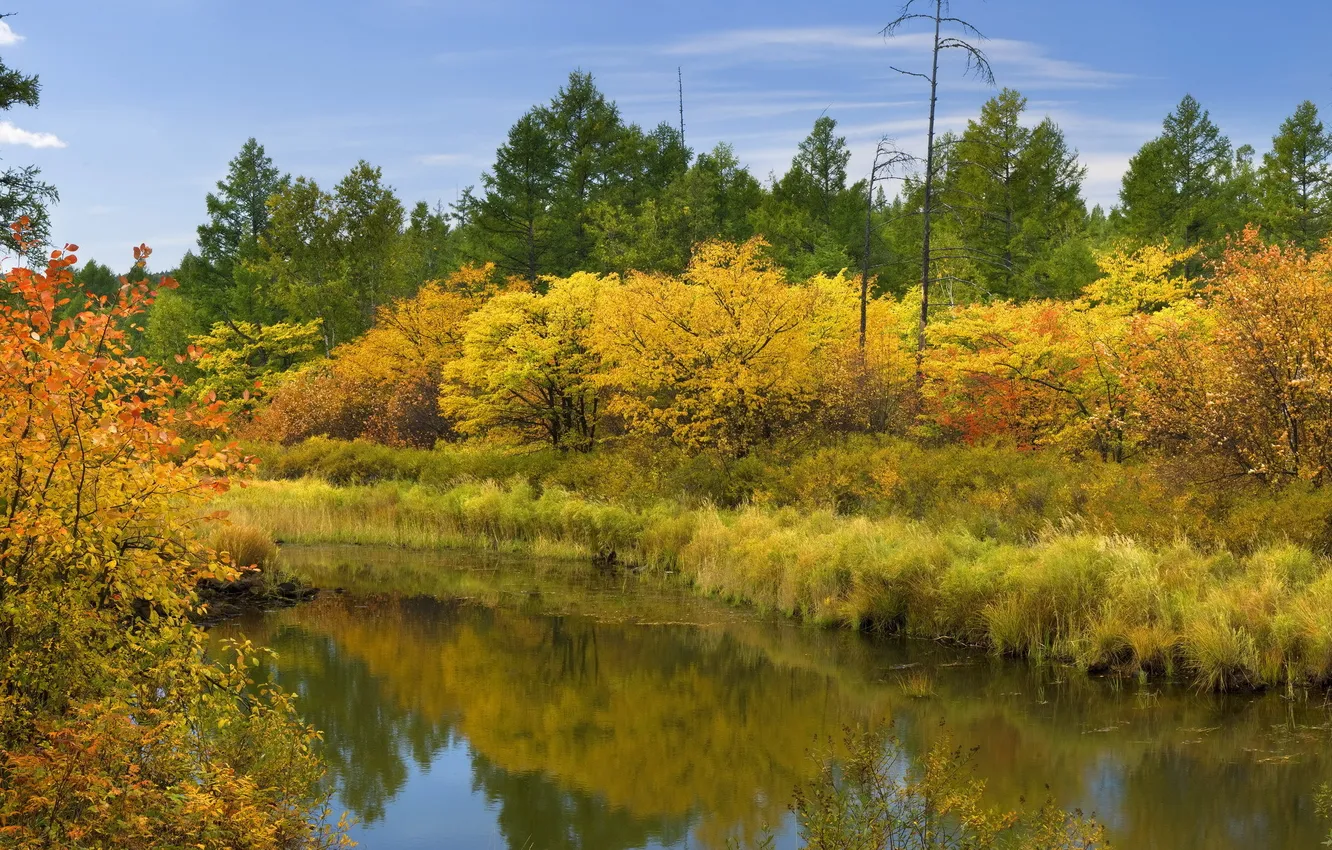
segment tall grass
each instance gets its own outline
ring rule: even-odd
[[[940,529],[906,518],[839,515],[828,510],[690,507],[664,502],[635,507],[599,502],[553,486],[538,490],[522,478],[507,483],[469,482],[441,490],[401,481],[342,488],[314,479],[256,482],[227,494],[219,504],[237,519],[289,543],[357,543],[429,548],[480,548],[571,558],[611,557],[657,571],[677,570],[700,591],[816,622],[966,642],[1009,655],[1067,661],[1089,670],[1108,669],[1183,676],[1203,688],[1224,689],[1332,681],[1332,563],[1306,548],[1288,543],[1263,544],[1245,555],[1181,542],[1155,545],[1085,530],[1052,528],[1019,543],[981,536],[962,525]]]
[[[277,564],[278,548],[271,535],[260,529],[248,524],[233,523],[221,527],[214,533],[210,542],[211,547],[220,554],[228,557],[230,563],[240,568],[254,568],[262,571],[271,569]]]
[[[665,503],[693,509],[759,507],[921,521],[933,528],[963,529],[973,537],[1025,544],[1055,528],[1168,545],[1181,535],[1205,547],[1244,552],[1288,540],[1313,551],[1332,553],[1332,489],[1294,485],[1275,491],[1251,481],[1197,488],[1162,465],[1127,465],[1075,461],[1054,452],[1021,451],[1010,447],[929,446],[890,437],[859,436],[824,445],[768,445],[741,459],[693,452],[650,441],[626,441],[590,454],[543,451],[518,453],[487,445],[443,445],[432,451],[315,438],[291,447],[255,443],[246,448],[262,457],[261,476],[282,481],[314,476],[338,485],[366,485],[384,482],[414,483],[442,491],[486,481],[525,482],[541,493],[552,488],[641,511]]]

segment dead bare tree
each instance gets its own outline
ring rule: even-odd
[[[878,142],[868,181],[866,200],[866,210],[860,293],[859,347],[863,354],[866,345],[869,280],[871,265],[871,241],[873,225],[874,197],[875,183],[883,176],[892,176],[903,166],[915,164],[919,158],[899,149],[891,139],[884,137]]]
[[[907,0],[898,17],[881,30],[885,38],[892,38],[913,22],[926,21],[933,25],[933,38],[931,54],[931,71],[927,74],[892,66],[893,70],[904,75],[923,79],[929,86],[930,91],[923,189],[923,241],[921,265],[922,298],[917,346],[917,382],[923,381],[923,354],[927,341],[926,334],[929,316],[929,291],[932,278],[931,228],[934,197],[935,161],[935,139],[940,57],[947,50],[959,50],[966,56],[966,73],[980,78],[990,85],[994,84],[994,75],[988,59],[982,50],[970,42],[967,37],[984,41],[984,35],[972,24],[951,14],[950,0]],[[945,26],[960,31],[961,36],[945,33]],[[934,7],[930,13],[914,11],[917,7]]]

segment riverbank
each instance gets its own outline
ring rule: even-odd
[[[823,510],[689,507],[663,502],[637,508],[602,502],[552,487],[477,481],[440,489],[404,482],[339,487],[313,478],[295,481],[257,481],[229,493],[215,506],[289,544],[352,543],[424,548],[485,549],[554,557],[611,561],[651,571],[675,571],[699,591],[823,624],[877,629],[971,644],[1012,656],[1068,661],[1088,670],[1109,669],[1179,678],[1209,689],[1320,685],[1332,680],[1332,563],[1308,549],[1289,543],[1264,544],[1245,554],[1177,542],[1161,545],[1090,532],[1048,530],[1023,543],[986,539],[963,528],[943,529],[904,519],[845,516]]]

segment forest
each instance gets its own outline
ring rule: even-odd
[[[423,448],[465,440],[581,451],[640,437],[742,458],[759,444],[812,441],[847,433],[911,434],[934,443],[1002,441],[1117,462],[1162,449],[1219,460],[1233,477],[1317,483],[1323,474],[1321,324],[1328,257],[1322,243],[1332,226],[1332,140],[1309,101],[1281,125],[1259,163],[1250,148],[1234,149],[1198,102],[1187,96],[1131,162],[1115,210],[1087,209],[1079,191],[1084,170],[1055,123],[1028,115],[1022,95],[1005,89],[959,135],[940,137],[930,259],[929,329],[920,321],[921,179],[848,181],[849,150],[832,117],[820,117],[783,175],[759,182],[724,144],[696,156],[667,123],[648,132],[626,123],[587,73],[574,72],[552,100],[519,118],[482,181],[447,211],[420,201],[408,212],[374,166],[360,161],[332,190],[282,173],[251,139],[208,199],[197,252],[188,254],[147,316],[141,345],[147,356],[248,417],[247,434],[288,444],[315,435]],[[75,277],[94,293],[115,285],[111,270],[90,262]]]
[[[1114,208],[1087,207],[1084,165],[1058,125],[1013,88],[998,89],[961,131],[935,132],[936,61],[923,155],[884,137],[864,174],[851,173],[851,148],[832,114],[819,115],[782,174],[754,175],[728,143],[697,152],[670,120],[648,129],[628,121],[591,73],[578,69],[513,124],[478,182],[449,203],[400,198],[376,165],[358,160],[335,185],[288,173],[251,137],[201,204],[196,244],[171,271],[153,269],[143,244],[126,274],[53,243],[48,208],[59,196],[31,166],[0,173],[0,210],[10,262],[0,316],[0,844],[22,847],[339,847],[349,842],[324,776],[323,738],[290,692],[263,677],[266,653],[243,639],[209,644],[207,593],[257,575],[286,584],[277,545],[348,543],[514,553],[676,582],[700,593],[817,625],[935,640],[991,654],[1212,692],[1325,689],[1332,678],[1332,142],[1313,101],[1297,102],[1264,151],[1232,144],[1201,102],[1186,94],[1129,163]],[[898,793],[928,821],[990,837],[1040,835],[1038,847],[1103,847],[1096,822],[1047,805],[1029,822],[981,806],[981,786],[961,778],[962,755],[931,751],[916,785],[881,760],[886,738],[870,736],[850,762],[875,794]],[[841,775],[828,764],[793,806],[809,847],[849,847],[846,829],[905,829],[897,809],[855,815]],[[39,104],[38,79],[0,65],[0,109]],[[958,47],[985,83],[993,76],[979,47],[935,34],[935,54]],[[326,627],[360,635],[339,613]]]

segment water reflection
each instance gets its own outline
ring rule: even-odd
[[[368,848],[479,846],[529,848],[723,847],[728,835],[748,840],[774,825],[793,843],[786,803],[794,786],[811,773],[808,749],[846,726],[891,719],[909,749],[920,753],[945,729],[959,744],[980,746],[978,767],[996,801],[1008,805],[1053,794],[1064,805],[1094,811],[1110,828],[1116,846],[1138,848],[1317,847],[1320,827],[1312,809],[1312,791],[1331,771],[1323,710],[1306,702],[1246,696],[1222,700],[1163,688],[1118,687],[1061,669],[1037,671],[916,642],[872,641],[853,634],[814,631],[761,619],[674,591],[529,564],[490,566],[346,551],[306,553],[303,568],[322,586],[349,589],[307,605],[227,625],[280,653],[272,675],[301,696],[303,711],[326,735],[330,771],[341,801],[364,823],[358,838]],[[898,683],[904,670],[929,670],[936,696],[910,700]]]

